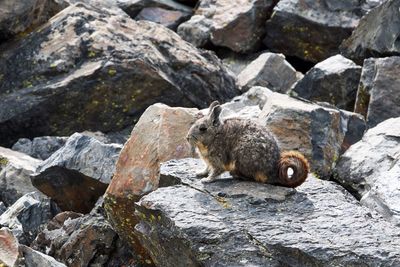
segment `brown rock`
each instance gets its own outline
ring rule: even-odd
[[[134,18],[137,20],[145,20],[154,22],[162,25],[175,31],[179,24],[190,17],[190,13],[184,13],[180,11],[177,11],[169,10],[157,7],[148,7],[150,8],[145,8],[141,10],[141,12]]]
[[[137,241],[132,232],[137,220],[134,214],[134,203],[142,196],[156,189],[160,186],[159,181],[159,166],[161,162],[175,158],[183,158],[193,156],[193,153],[185,138],[188,130],[196,119],[198,109],[174,108],[161,104],[156,104],[149,107],[142,116],[133,130],[130,138],[122,150],[116,168],[116,172],[106,192],[104,200],[105,206],[108,216],[114,227],[121,237],[125,238],[139,253],[145,254],[138,245]]]
[[[3,266],[4,263],[7,266],[14,266],[14,265],[18,258],[19,253],[18,250],[18,241],[14,236],[10,230],[6,228],[1,228],[0,231],[0,266]]]

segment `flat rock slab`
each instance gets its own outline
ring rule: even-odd
[[[177,185],[160,188],[144,197],[137,204],[137,216],[142,218],[135,231],[144,246],[149,250],[155,263],[160,266],[394,266],[400,264],[400,234],[398,229],[360,205],[357,200],[336,184],[311,177],[296,190],[234,180],[227,178],[204,186],[194,175],[195,171],[201,167],[200,161],[192,159],[166,162],[161,169],[161,179],[167,179],[169,184]]]

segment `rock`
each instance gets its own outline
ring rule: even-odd
[[[362,114],[366,117],[368,127],[373,127],[386,119],[400,116],[400,92],[399,88],[400,78],[400,57],[375,58],[366,59],[363,66],[360,83],[358,88],[355,108],[355,112]]]
[[[294,87],[291,91],[291,93],[306,99],[314,101],[323,101],[328,102],[342,109],[353,111],[357,92],[357,88],[360,80],[361,72],[361,66],[356,65],[354,62],[340,55],[335,55],[317,64],[305,74],[305,75]]]
[[[192,13],[192,9],[189,7],[172,0],[118,0],[117,2],[118,6],[128,14],[131,18],[135,18],[143,9],[148,8],[155,8],[155,7],[164,9],[168,10],[177,11],[190,15]]]
[[[136,205],[136,215],[141,218],[140,223],[134,229],[143,245],[151,251],[154,262],[159,266],[349,266],[392,266],[400,264],[400,242],[398,236],[398,229],[374,213],[363,207],[347,192],[341,187],[332,182],[318,180],[311,176],[304,184],[295,190],[250,182],[227,179],[204,185],[195,176],[195,170],[201,167],[199,162],[192,159],[166,162],[167,168],[161,167],[161,179],[174,179],[178,184],[161,188],[143,197]]]
[[[335,179],[361,199],[361,203],[377,211],[389,220],[400,226],[400,194],[399,189],[400,183],[399,179],[400,175],[400,117],[386,120],[366,132],[362,140],[353,145],[341,156],[335,169]]]
[[[115,171],[115,166],[122,146],[118,144],[105,144],[91,137],[75,133],[67,141],[65,145],[39,166],[36,173],[32,175],[31,179],[34,186],[42,192],[53,199],[63,211],[69,210],[87,214],[93,207],[99,197],[103,195]]]
[[[193,7],[197,4],[198,0],[177,0],[175,1],[186,5],[193,6]]]
[[[238,94],[234,79],[215,55],[206,51],[199,51],[168,29],[160,25],[144,21],[133,21],[124,12],[109,8],[95,7],[79,3],[65,9],[59,13],[40,29],[2,53],[0,60],[0,71],[2,78],[0,85],[0,145],[10,146],[21,137],[29,138],[47,135],[68,136],[74,132],[84,130],[108,132],[117,132],[135,123],[145,109],[150,105],[160,101],[173,106],[205,107],[216,98],[224,102]]]
[[[63,212],[54,217],[43,231],[38,236],[32,245],[33,248],[49,255],[69,266],[122,266],[125,264],[131,263],[133,255],[125,251],[119,254],[121,258],[114,257],[125,248],[121,245],[120,240],[107,221],[102,216],[93,214],[84,215],[72,212]],[[109,265],[111,261],[116,265]],[[126,266],[133,266],[133,265],[124,265]]]
[[[45,160],[51,156],[51,155],[65,144],[67,137],[47,136],[42,137],[37,137],[31,140],[27,138],[21,138],[12,146],[12,150],[21,152],[38,159]]]
[[[40,252],[34,250],[26,246],[20,244],[19,249],[20,257],[22,257],[21,261],[19,263],[20,265],[28,267],[46,266],[47,267],[66,267],[66,265],[61,263],[57,261],[53,258],[47,255]]]
[[[190,13],[183,13],[179,11],[168,10],[166,9],[155,7],[151,7],[149,8],[145,8],[141,10],[139,14],[134,18],[137,20],[145,20],[154,22],[162,25],[172,30],[176,30],[179,24],[186,20],[190,17]]]
[[[400,6],[400,2],[396,0],[382,0],[378,2],[384,2],[383,4],[373,10],[363,17],[351,36],[343,42],[340,48],[344,55],[357,61],[358,62],[362,63],[363,59],[371,57],[383,57],[391,55],[400,55],[400,48],[398,34],[400,30],[400,18],[398,14]]]
[[[4,266],[3,263],[6,266],[14,266],[18,258],[18,241],[14,236],[12,232],[7,228],[2,227],[4,228],[0,228],[0,266]]]
[[[30,175],[34,173],[36,169],[42,161],[31,157],[22,153],[14,151],[4,148],[0,147],[0,201],[4,202],[5,206],[10,206],[21,197],[26,194],[34,191],[38,191],[32,184],[30,180]]]
[[[4,204],[4,203],[0,201],[0,215],[4,213],[7,209],[7,208]]]
[[[246,91],[255,86],[260,86],[267,87],[273,91],[284,93],[288,92],[292,85],[302,78],[302,74],[298,72],[285,60],[285,56],[281,54],[269,53],[270,52],[262,54],[255,60],[248,65],[238,76],[238,84],[242,91]]]
[[[178,28],[178,34],[185,40],[196,46],[201,47],[205,46],[210,42],[216,46],[226,47],[236,52],[249,52],[257,49],[265,32],[264,25],[266,19],[268,18],[272,8],[276,1],[269,0],[234,1],[224,0],[201,0],[193,17],[187,22],[181,24]]]
[[[0,3],[0,43],[16,35],[24,36],[40,25],[48,21],[48,19],[66,7],[57,3],[59,1],[51,0],[30,0],[18,2],[11,0],[5,0]]]
[[[222,58],[222,61],[227,68],[235,74],[235,76],[239,75],[250,63],[256,59],[259,55],[258,53],[254,54],[245,55],[232,52],[233,51],[226,50],[222,50],[226,53],[221,53],[220,51],[218,57]]]
[[[43,226],[59,212],[58,207],[48,198],[43,197],[39,192],[33,192],[24,195],[5,211],[0,217],[0,226],[6,227],[10,229],[21,244],[29,245],[34,239]]]
[[[115,174],[108,188],[104,198],[105,206],[109,219],[117,233],[134,247],[136,252],[143,255],[143,261],[148,260],[146,253],[138,244],[136,239],[132,234],[132,229],[136,223],[134,215],[134,202],[138,200],[142,196],[154,190],[160,185],[159,180],[159,164],[164,161],[174,158],[185,158],[193,155],[193,152],[186,140],[186,135],[190,127],[196,120],[198,109],[177,108],[173,108],[163,104],[156,104],[149,107],[142,116],[133,130],[130,138],[122,150],[117,163]]]
[[[311,164],[311,170],[317,174],[320,178],[326,179],[330,178],[332,168],[337,160],[341,152],[353,142],[357,142],[356,137],[361,138],[359,127],[353,127],[349,124],[353,122],[356,118],[352,117],[349,113],[345,113],[332,106],[320,105],[294,98],[289,97],[288,95],[276,93],[270,91],[267,100],[259,117],[259,122],[269,128],[276,138],[282,150],[298,150],[307,157]],[[363,120],[360,116],[354,115],[362,122]],[[350,132],[355,129],[357,133]]]
[[[255,86],[251,88],[248,91],[241,95],[234,98],[231,102],[240,102],[247,106],[251,106],[256,105],[262,110],[264,106],[267,101],[269,95],[271,94],[271,90],[265,87],[257,86]]]
[[[304,60],[314,62],[318,62],[323,60],[338,53],[340,43],[351,35],[352,30],[356,27],[360,19],[373,5],[367,5],[367,0],[357,1],[339,1],[335,0],[315,1],[285,0],[281,0],[274,8],[273,14],[266,24],[266,36],[264,40],[265,45],[270,48],[273,52],[282,53],[288,56],[295,56]]]

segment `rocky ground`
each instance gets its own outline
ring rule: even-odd
[[[36,0],[17,1],[5,0],[0,2],[0,266],[369,266],[400,266],[400,0],[320,1],[286,0]],[[194,175],[203,165],[185,139],[189,127],[207,111],[207,107],[214,99],[223,103],[221,118],[238,117],[253,120],[269,129],[277,139],[282,150],[298,150],[309,159],[312,172],[304,184],[294,189],[236,180],[226,174],[216,183],[202,184]]]

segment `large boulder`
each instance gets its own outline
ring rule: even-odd
[[[226,47],[236,52],[247,52],[252,51],[259,47],[262,38],[265,33],[264,23],[269,16],[270,12],[276,1],[270,0],[233,1],[229,0],[200,0],[194,16],[188,21],[182,24],[178,28],[178,33],[185,40],[199,47],[207,46],[210,43],[216,46]]]
[[[120,236],[129,242],[135,249],[139,253],[143,254],[143,261],[149,260],[133,235],[132,230],[137,222],[134,216],[134,203],[144,195],[156,189],[160,185],[159,178],[159,166],[161,162],[174,158],[182,158],[194,155],[192,149],[187,142],[185,137],[190,127],[197,119],[198,109],[174,108],[161,104],[156,104],[149,107],[142,116],[133,130],[130,138],[122,150],[116,166],[116,172],[106,192],[104,202],[109,219]]]
[[[398,237],[398,228],[387,222],[375,213],[360,205],[358,201],[340,186],[332,182],[319,180],[310,176],[306,182],[295,190],[252,182],[233,180],[228,177],[209,184],[203,184],[195,176],[195,170],[200,169],[202,164],[192,159],[168,162],[161,169],[161,179],[169,180],[171,186],[160,188],[142,198],[136,205],[136,216],[141,219],[134,231],[144,246],[151,252],[152,258],[157,266],[340,266],[395,266],[400,264],[400,241]]]
[[[400,55],[399,33],[400,31],[400,18],[399,14],[400,2],[397,0],[385,0],[383,4],[374,9],[362,18],[359,24],[353,32],[351,36],[342,43],[341,50],[344,55],[361,63],[365,58],[374,57],[379,57],[393,55]]]
[[[75,132],[67,141],[65,145],[39,166],[36,173],[31,176],[32,184],[42,192],[53,199],[63,211],[68,210],[84,213],[88,213],[93,207],[99,197],[103,195],[115,171],[115,167],[122,145],[116,144],[105,144],[92,137],[86,136]]]
[[[239,88],[240,86],[241,91],[246,91],[255,86],[267,87],[273,91],[284,93],[288,92],[291,87],[300,79],[304,76],[295,70],[285,59],[285,55],[266,52],[262,54],[253,61],[237,76]]]
[[[10,206],[21,197],[26,194],[31,192],[38,191],[32,184],[30,180],[30,176],[36,171],[37,167],[41,164],[42,160],[35,159],[25,154],[8,149],[0,147],[0,201],[4,202],[5,206]]]
[[[368,130],[362,140],[353,145],[341,156],[335,169],[335,179],[361,199],[361,203],[377,211],[389,220],[400,226],[400,193],[399,189],[400,183],[400,117],[389,119]]]
[[[0,60],[1,81],[0,86],[0,145],[11,145],[20,137],[30,138],[47,135],[67,136],[76,131],[89,130],[99,130],[103,132],[118,131],[137,121],[142,112],[151,104],[159,101],[176,106],[194,106],[205,107],[215,99],[225,101],[238,94],[234,79],[214,54],[206,51],[200,51],[184,41],[176,34],[162,26],[151,22],[133,20],[123,12],[116,9],[96,7],[79,3],[65,9],[52,18],[49,22],[23,40],[2,53]]]
[[[353,29],[357,26],[362,15],[378,4],[377,1],[370,1],[366,0],[358,1],[348,1],[326,0],[322,1],[282,0],[275,6],[273,14],[266,24],[266,36],[264,40],[265,45],[273,50],[271,51],[282,53],[286,55],[295,56],[307,61],[318,62],[323,60],[338,53],[341,42],[350,36]]]
[[[370,58],[365,60],[362,71],[361,78],[357,93],[355,108],[355,112],[362,114],[366,117],[368,127],[373,127],[386,119],[400,116],[400,74],[400,57],[396,56],[383,58]]]
[[[314,101],[323,101],[328,102],[342,109],[353,111],[356,98],[357,90],[361,74],[361,66],[356,65],[354,62],[340,55],[335,55],[317,64],[305,74],[303,78],[293,87],[290,93],[303,98]]]
[[[27,138],[21,138],[12,146],[12,150],[21,152],[38,159],[45,160],[51,156],[52,154],[63,146],[67,140],[67,137],[47,136],[42,137],[36,137],[31,140]]]
[[[304,154],[310,161],[312,171],[321,178],[325,179],[329,179],[331,174],[332,168],[339,157],[346,147],[359,140],[360,140],[365,129],[365,123],[361,115],[339,110],[333,106],[308,102],[285,95],[270,91],[265,104],[258,120],[270,130],[276,138],[282,150],[297,150]],[[357,127],[353,127],[354,122],[356,122]]]
[[[19,199],[2,214],[0,216],[0,227],[6,227],[10,229],[21,244],[29,245],[35,238],[47,222],[55,216],[59,211],[58,207],[48,198],[44,197],[39,192],[32,192],[23,196]]]
[[[61,10],[67,6],[63,4],[59,4],[62,2],[55,0],[28,0],[22,1],[4,0],[0,2],[0,43],[16,35],[24,36],[34,29],[44,23],[50,18]]]

